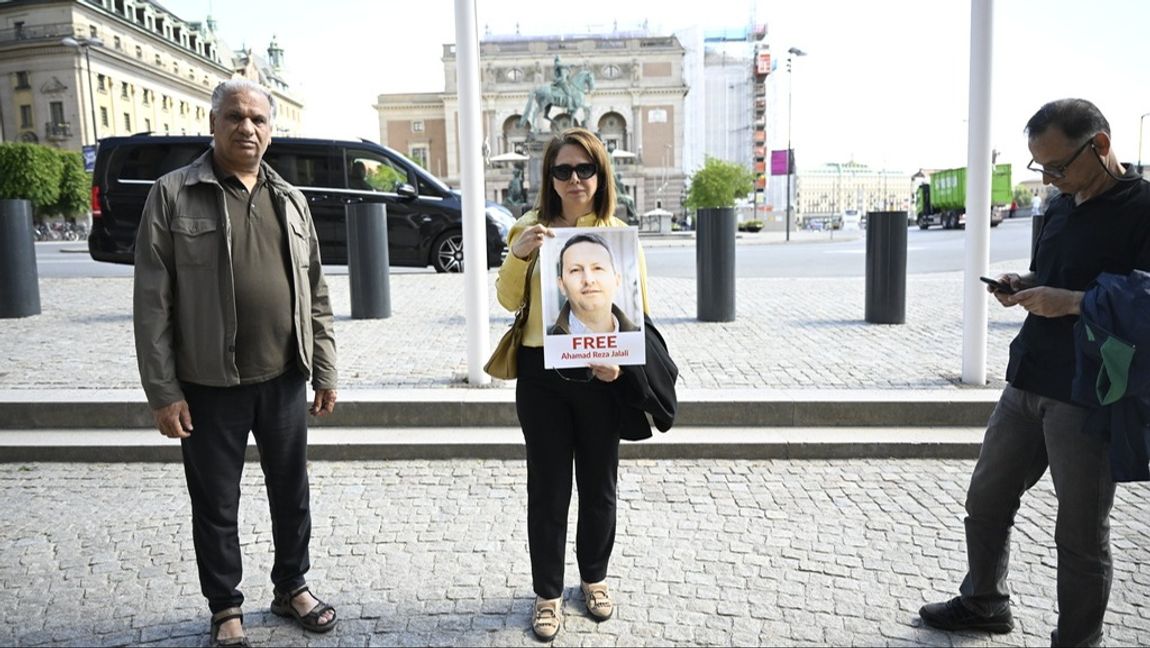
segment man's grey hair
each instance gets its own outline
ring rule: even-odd
[[[241,78],[235,78],[220,83],[213,91],[211,98],[211,110],[214,114],[218,112],[225,97],[235,93],[248,91],[262,94],[268,100],[271,110],[271,117],[274,121],[277,110],[277,105],[275,99],[269,90],[263,86],[249,79]]]
[[[1081,141],[1100,132],[1110,135],[1110,125],[1096,105],[1087,100],[1078,98],[1067,98],[1049,102],[1041,107],[1030,119],[1024,131],[1032,138],[1040,136],[1051,127],[1058,128],[1070,141]]]

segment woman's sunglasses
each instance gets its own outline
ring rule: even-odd
[[[594,374],[589,367],[577,367],[573,368],[557,368],[553,369],[558,376],[565,381],[570,382],[589,383],[595,378]]]
[[[565,164],[551,167],[551,174],[556,180],[563,181],[569,181],[573,172],[582,180],[586,180],[597,174],[597,166],[593,163],[582,163],[574,166]]]

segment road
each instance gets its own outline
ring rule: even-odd
[[[800,242],[738,246],[737,250],[736,271],[740,278],[792,277],[856,277],[865,275],[866,238],[858,238],[850,241]],[[965,230],[946,231],[935,228],[924,231],[912,227],[908,232],[908,274],[962,270]],[[89,277],[132,276],[132,267],[124,265],[94,262],[88,254],[85,242],[47,242],[36,244],[39,277]],[[1007,220],[1000,226],[991,230],[991,262],[1029,259],[1031,222],[1029,218]],[[668,247],[650,245],[645,248],[649,275],[657,277],[686,278],[695,277],[695,248],[691,245]],[[392,274],[435,273],[431,268],[391,268]],[[333,275],[347,274],[347,266],[326,266],[326,271]]]
[[[741,278],[757,278],[854,277],[865,276],[866,238],[858,238],[850,241],[834,242],[799,242],[738,246],[736,256],[736,275]],[[965,230],[951,230],[910,228],[908,232],[907,255],[907,272],[913,274],[962,270],[965,239]],[[1000,226],[991,230],[990,262],[1028,260],[1030,255],[1031,219],[1025,218],[1004,221]],[[693,247],[645,248],[649,275],[653,276],[686,278],[695,277],[695,251]]]

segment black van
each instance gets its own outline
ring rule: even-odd
[[[461,272],[463,256],[461,197],[441,181],[394,150],[374,143],[314,139],[274,138],[263,160],[307,197],[321,246],[323,264],[347,264],[345,208],[348,204],[376,201],[387,207],[389,261],[392,266],[433,267],[440,272]],[[163,175],[190,163],[209,148],[210,137],[133,135],[100,140],[94,171],[92,195],[92,229],[88,240],[90,255],[97,261],[133,264],[135,238],[146,197],[153,182]],[[506,253],[506,238],[514,219],[505,208],[490,201],[486,203],[487,267],[499,266]]]

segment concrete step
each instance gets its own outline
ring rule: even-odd
[[[631,459],[834,459],[857,458],[976,458],[984,427],[839,427],[678,427],[641,442],[622,442],[621,457]],[[309,457],[315,461],[487,459],[517,460],[524,458],[524,443],[519,427],[444,428],[378,427],[326,427],[312,430],[309,436]],[[106,430],[95,429],[0,430],[0,463],[53,462],[103,463],[180,461],[180,444],[151,429]],[[255,444],[249,436],[248,461],[259,460]]]
[[[943,390],[679,390],[678,427],[827,427],[850,426],[904,427],[983,427],[1001,391],[994,389],[955,389]],[[341,391],[335,414],[311,421],[317,427],[448,428],[517,427],[513,388],[356,390]],[[8,390],[0,392],[0,430],[69,429],[124,429],[151,428],[152,418],[141,390]]]

